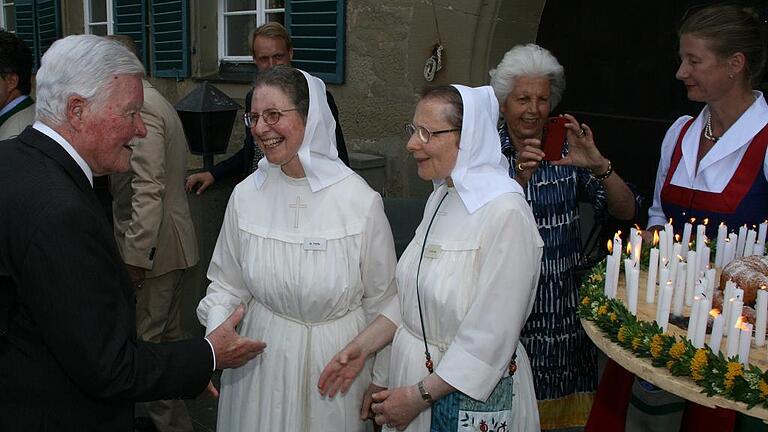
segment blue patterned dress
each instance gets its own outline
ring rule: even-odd
[[[542,429],[553,429],[585,425],[588,417],[597,383],[597,351],[585,333],[577,317],[579,279],[573,270],[581,261],[582,244],[580,232],[579,200],[591,202],[597,216],[606,210],[606,192],[601,183],[593,179],[588,169],[569,166],[554,166],[543,160],[526,187],[526,198],[531,206],[544,244],[539,284],[534,306],[522,333],[522,340],[530,358],[539,408]],[[510,177],[514,177],[514,167],[516,163],[516,152],[505,125],[499,129],[503,153],[510,161]],[[568,151],[566,141],[564,155]]]

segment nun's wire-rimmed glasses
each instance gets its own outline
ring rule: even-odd
[[[432,131],[427,128],[423,126],[417,126],[407,122],[404,126],[404,131],[408,139],[416,133],[418,137],[424,144],[428,143],[432,136],[452,132],[456,132],[461,130],[461,128],[457,128],[441,130],[437,131]]]
[[[280,118],[284,115],[283,113],[297,110],[297,108],[287,109],[282,110],[272,108],[274,109],[270,109],[264,110],[261,114],[252,112],[247,112],[243,114],[244,123],[246,127],[250,128],[256,126],[260,117],[262,118],[267,125],[273,125],[279,122]]]

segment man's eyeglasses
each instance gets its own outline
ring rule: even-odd
[[[423,126],[416,126],[410,123],[406,123],[404,128],[405,134],[409,138],[415,134],[417,134],[418,138],[425,144],[428,143],[432,136],[441,134],[446,133],[460,131],[462,128],[457,128],[441,130],[437,131],[431,131],[427,128]]]
[[[273,125],[279,122],[280,118],[284,115],[285,112],[293,111],[297,111],[297,107],[292,109],[286,109],[282,110],[276,109],[268,109],[262,112],[261,114],[252,112],[248,112],[244,113],[243,117],[244,121],[246,127],[250,128],[256,126],[260,117],[262,118],[267,125]]]

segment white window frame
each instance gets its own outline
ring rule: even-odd
[[[99,25],[106,25],[108,35],[113,35],[114,33],[113,0],[104,0],[106,8],[106,17],[107,21],[95,22],[91,22],[91,8],[90,6],[91,0],[83,0],[84,20],[84,34],[92,34],[92,26]]]
[[[243,11],[229,12],[225,12],[226,0],[218,0],[218,53],[219,61],[232,62],[249,62],[253,61],[252,56],[229,56],[224,54],[227,52],[227,38],[226,17],[230,16],[247,15],[255,15],[257,18],[257,27],[266,23],[266,18],[267,14],[285,12],[285,8],[273,8],[269,9],[265,7],[269,0],[257,0],[256,9]]]
[[[5,8],[9,6],[15,6],[14,0],[0,0],[0,26],[7,31],[8,30],[7,19],[5,12]],[[14,29],[10,32],[16,34],[16,29],[14,24]]]

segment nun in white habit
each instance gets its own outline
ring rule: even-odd
[[[252,112],[244,114],[246,123],[265,156],[259,163],[258,170],[234,188],[207,274],[211,282],[196,312],[208,332],[214,329],[241,303],[248,306],[239,334],[267,342],[267,348],[261,356],[242,368],[226,371],[222,374],[217,431],[364,431],[367,425],[359,417],[360,401],[371,379],[372,361],[365,362],[360,378],[343,397],[323,398],[315,389],[322,367],[370,322],[395,295],[394,278],[395,256],[393,240],[380,196],[338,159],[335,140],[335,122],[326,101],[324,84],[317,78],[291,67],[277,67],[259,74],[255,82]]]
[[[508,177],[508,164],[501,153],[495,126],[499,106],[490,87],[472,88],[456,85],[427,90],[417,105],[412,124],[405,126],[410,136],[407,146],[417,163],[419,177],[433,181],[435,189],[428,200],[422,221],[396,268],[397,295],[377,319],[326,366],[319,383],[321,392],[330,395],[346,389],[360,364],[357,358],[368,356],[393,339],[388,382],[374,381],[386,389],[373,394],[363,405],[384,428],[418,432],[476,430],[539,431],[539,419],[529,362],[519,337],[535,298],[543,244],[534,219],[519,185]]]

